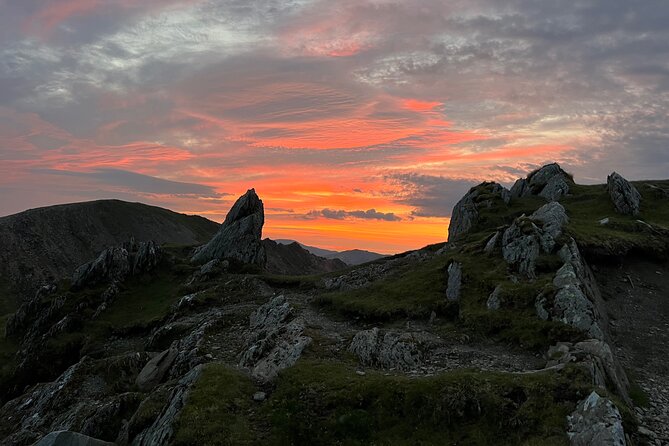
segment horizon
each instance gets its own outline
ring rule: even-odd
[[[125,1],[88,0],[0,1],[0,217],[43,206],[106,199],[139,202],[221,222],[238,196],[254,187],[265,204],[266,221],[262,236],[335,250],[358,249],[394,254],[446,240],[451,209],[470,187],[486,180],[507,185],[547,162],[558,162],[582,184],[602,183],[613,170],[632,180],[663,178],[669,170],[669,70],[669,3],[653,0],[637,6],[621,0],[575,1],[567,7],[519,0],[500,2],[489,0],[444,2],[375,0],[331,2],[319,0],[224,2],[209,0]]]

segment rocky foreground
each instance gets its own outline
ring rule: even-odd
[[[493,182],[473,187],[454,208],[448,242],[346,269],[317,257],[305,257],[297,245],[287,250],[260,238],[264,219],[262,203],[253,190],[241,197],[211,240],[200,247],[171,247],[148,241],[111,246],[64,280],[44,284],[12,314],[3,318],[6,335],[2,343],[0,432],[1,444],[110,444],[127,445],[274,444],[669,445],[668,380],[669,280],[669,182],[629,182],[614,172],[602,186],[580,186],[555,163],[522,178],[509,190]],[[297,267],[312,275],[293,275]]]

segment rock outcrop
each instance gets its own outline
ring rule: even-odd
[[[72,277],[72,288],[76,290],[104,283],[121,282],[131,275],[138,275],[150,271],[156,267],[162,258],[161,248],[154,241],[143,242],[137,245],[132,241],[119,246],[111,247],[101,252],[96,259],[77,268]]]
[[[132,446],[149,446],[170,444],[175,432],[175,424],[179,416],[182,409],[186,404],[191,387],[201,375],[203,366],[200,365],[194,368],[183,377],[179,381],[177,385],[171,392],[168,402],[152,425],[140,433],[132,442]]]
[[[530,217],[522,216],[515,220],[513,224],[504,232],[502,240],[502,252],[505,260],[522,274],[529,278],[534,278],[536,274],[536,263],[542,251],[547,254],[552,253],[557,240],[562,234],[563,227],[569,220],[564,207],[556,201],[545,205],[533,213]]]
[[[493,182],[484,182],[470,189],[468,193],[456,204],[453,210],[449,228],[449,241],[456,241],[469,233],[471,229],[475,227],[479,218],[479,210],[485,208],[491,208],[497,199],[504,203],[509,203],[510,197],[510,192],[502,186]]]
[[[199,248],[192,258],[193,263],[205,263],[215,259],[233,259],[240,262],[264,266],[266,259],[265,251],[261,242],[262,228],[264,224],[264,209],[263,204],[254,189],[250,189],[236,201],[226,217],[217,234],[205,245]]]
[[[586,365],[592,377],[592,384],[604,390],[611,385],[617,394],[628,404],[632,403],[629,394],[630,384],[624,369],[613,353],[610,347],[606,342],[596,339],[591,339],[574,344],[563,342],[551,347],[546,354],[549,360],[546,367],[552,367],[560,364],[577,363]]]
[[[362,364],[368,366],[377,366],[384,369],[403,370],[410,370],[418,367],[421,363],[420,339],[412,333],[408,333],[398,332],[390,330],[383,333],[377,328],[358,332],[353,339],[348,349],[351,352],[357,355]]]
[[[596,392],[592,392],[586,399],[580,402],[575,412],[568,417],[568,435],[571,446],[591,446],[595,445],[626,446],[625,434],[622,422],[622,417],[618,409],[612,401],[602,397]]]
[[[636,216],[640,214],[641,196],[637,189],[628,181],[616,172],[614,172],[607,177],[607,189],[611,199],[617,212],[621,214]]]
[[[291,366],[299,359],[304,349],[311,343],[312,339],[304,334],[305,325],[302,319],[293,317],[293,309],[282,295],[274,298],[269,302],[261,306],[250,316],[249,331],[247,339],[247,345],[240,359],[240,365],[249,369],[253,377],[264,382],[268,382],[274,379],[279,371]]]
[[[530,196],[539,196],[544,198],[548,201],[558,201],[570,192],[570,185],[574,183],[570,176],[556,163],[551,163],[529,174],[527,178],[517,180],[510,191],[511,198],[515,199]]]

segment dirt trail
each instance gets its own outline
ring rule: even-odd
[[[616,353],[632,377],[648,396],[648,405],[636,409],[641,423],[640,433],[644,434],[647,444],[659,446],[669,445],[669,264],[661,265],[647,261],[634,260],[620,266],[599,266],[596,272],[609,312]]]

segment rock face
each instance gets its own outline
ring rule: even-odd
[[[511,196],[509,191],[499,184],[492,182],[484,182],[472,188],[454,207],[449,227],[449,241],[456,241],[468,233],[477,224],[479,216],[479,209],[492,207],[496,199],[501,199],[504,203],[508,203]]]
[[[641,196],[637,189],[628,181],[616,172],[614,172],[607,177],[607,189],[615,208],[618,213],[628,215],[637,216],[640,212],[640,208]]]
[[[35,444],[34,446],[113,446],[114,443],[107,442],[89,437],[75,432],[67,431],[56,431],[47,435]]]
[[[557,239],[561,236],[563,227],[569,220],[564,207],[556,201],[545,205],[533,213],[530,217],[520,216],[504,233],[502,241],[502,251],[504,259],[521,273],[529,278],[536,278],[536,263],[542,251],[549,254],[553,251]]]
[[[568,434],[571,446],[591,446],[595,445],[620,446],[625,446],[625,435],[622,422],[622,417],[617,407],[609,399],[600,397],[596,392],[592,392],[588,397],[579,404],[575,412],[568,417],[568,421],[569,429]]]
[[[144,391],[148,391],[157,386],[168,373],[170,368],[176,359],[179,352],[174,348],[170,348],[157,355],[149,361],[139,374],[135,382],[140,390]]]
[[[268,303],[263,305],[250,316],[250,328],[247,340],[247,346],[241,357],[240,366],[250,369],[252,377],[264,382],[268,382],[274,379],[279,371],[294,365],[300,357],[304,349],[311,343],[312,339],[304,334],[305,324],[301,318],[293,318],[293,309],[282,295],[274,298]]]
[[[192,259],[193,263],[206,263],[213,259],[233,259],[245,263],[257,264],[263,266],[266,260],[265,251],[261,242],[262,229],[264,222],[264,205],[257,195],[254,189],[250,189],[236,201],[226,217],[217,234],[205,245],[198,249]]]
[[[400,333],[393,331],[387,331],[382,335],[378,328],[358,332],[353,339],[348,349],[351,352],[357,355],[363,365],[376,366],[386,369],[409,370],[415,368],[421,364],[420,340],[411,333]]]
[[[515,199],[530,196],[539,196],[544,198],[548,201],[557,201],[569,193],[570,187],[573,182],[569,175],[556,163],[551,163],[529,174],[527,178],[517,180],[513,186],[510,193],[512,199]]]

